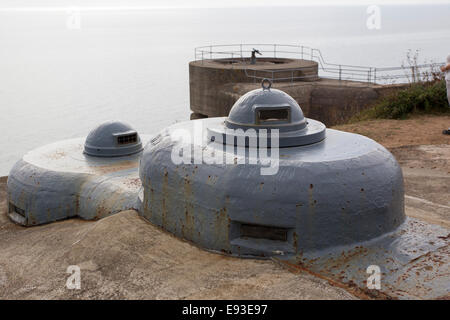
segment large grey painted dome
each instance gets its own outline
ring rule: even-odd
[[[138,133],[129,125],[123,122],[117,121],[108,121],[101,124],[91,131],[87,137],[85,143],[84,153],[91,156],[107,157],[122,156],[130,155],[142,151],[142,143]]]
[[[264,88],[250,92],[237,101],[227,118],[209,118],[176,124],[160,132],[157,138],[147,144],[141,158],[139,171],[144,190],[140,214],[146,219],[179,237],[191,241],[204,248],[239,256],[265,257],[285,255],[299,256],[354,245],[383,236],[395,230],[405,221],[403,180],[400,166],[390,152],[368,137],[326,128],[321,122],[304,117],[299,105],[288,95],[278,90]],[[196,137],[199,128],[207,128],[207,134],[200,139],[179,140],[180,131],[187,137]],[[275,137],[265,143],[259,140],[270,139],[267,131],[279,130],[279,149]],[[285,113],[264,114],[261,120],[256,111],[270,111],[284,108]]]

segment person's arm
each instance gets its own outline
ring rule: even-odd
[[[446,64],[448,65],[442,66],[440,68],[443,73],[444,72],[448,70],[450,70],[450,64]]]

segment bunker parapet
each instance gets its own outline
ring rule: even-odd
[[[325,62],[319,50],[302,46],[290,45],[232,45],[210,46],[196,48],[195,61],[189,62],[190,108],[192,112],[191,119],[198,119],[208,117],[223,117],[228,115],[231,107],[242,95],[251,90],[258,88],[261,79],[268,78],[275,82],[276,86],[294,98],[301,106],[306,116],[320,121],[329,126],[345,123],[356,113],[368,108],[380,98],[389,94],[405,86],[405,84],[394,84],[409,71],[399,68],[400,75],[387,74],[384,68],[377,68],[331,64]],[[262,49],[263,56],[258,56],[253,59],[249,57],[252,46]],[[391,80],[393,84],[385,84]],[[382,84],[376,84],[379,80]]]
[[[257,64],[253,65],[251,71],[248,70],[250,61],[239,59],[211,59],[189,62],[190,96],[191,111],[210,117],[228,115],[229,109],[237,99],[233,101],[227,100],[223,100],[223,85],[230,84],[246,83],[259,85],[260,81],[256,80],[258,78],[267,78],[275,69],[280,77],[284,77],[288,80],[290,76],[304,78],[304,81],[313,81],[318,80],[318,66],[317,62],[299,59],[277,58],[257,58]]]

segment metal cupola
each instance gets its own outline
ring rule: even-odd
[[[208,128],[208,138],[212,140],[216,140],[221,137],[224,144],[237,144],[238,138],[242,135],[248,135],[245,131],[251,129],[255,130],[257,136],[262,128],[268,133],[275,129],[279,131],[279,147],[290,147],[306,145],[322,141],[325,137],[326,127],[323,123],[315,120],[305,118],[302,109],[294,99],[283,91],[271,88],[271,82],[267,79],[262,80],[262,88],[250,91],[237,100],[231,109],[229,115],[220,127],[216,127]]]
[[[129,125],[123,122],[117,121],[108,121],[101,124],[91,131],[85,140],[84,153],[91,156],[104,157],[110,157],[125,156],[137,153],[143,150],[142,143],[138,133]]]

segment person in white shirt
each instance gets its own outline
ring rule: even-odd
[[[447,57],[447,63],[445,66],[441,66],[441,71],[445,73],[445,77],[447,90],[447,96],[449,104],[450,106],[450,55],[448,56]],[[450,126],[447,130],[443,130],[443,133],[446,134],[450,134]]]
[[[441,71],[445,73],[445,77],[447,90],[447,96],[450,106],[450,55],[448,56],[447,57],[447,63],[445,66],[441,66]]]

